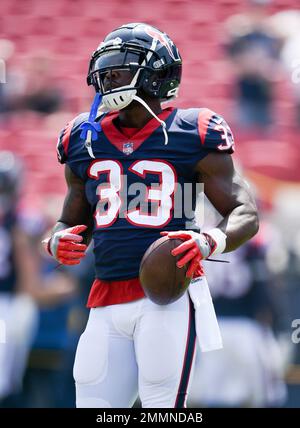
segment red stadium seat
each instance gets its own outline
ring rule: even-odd
[[[35,1],[33,11],[32,9],[32,14],[39,16],[60,16],[61,14],[62,7],[64,3],[63,1],[59,0],[52,0],[48,2],[38,1],[39,0]]]

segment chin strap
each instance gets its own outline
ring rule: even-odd
[[[102,130],[99,122],[95,122],[95,120],[99,111],[104,110],[108,111],[108,109],[104,109],[102,102],[102,96],[100,93],[96,93],[90,112],[88,120],[81,124],[80,128],[81,130],[80,138],[85,141],[85,146],[91,158],[95,159],[92,148],[92,141],[96,141],[98,137],[98,133]],[[164,135],[165,142],[164,143],[166,146],[168,143],[168,136],[166,128],[166,123],[157,116],[147,104],[144,100],[136,95],[132,96],[132,101],[134,100],[138,102],[143,105],[150,114],[159,122],[162,127]]]
[[[88,120],[81,124],[80,128],[81,130],[80,138],[85,140],[85,146],[91,158],[95,159],[93,152],[91,142],[98,139],[98,133],[101,131],[101,127],[99,123],[94,121],[96,120],[98,109],[102,101],[102,96],[100,93],[96,93],[91,108]]]
[[[144,100],[136,95],[133,98],[133,99],[143,105],[154,118],[161,124],[163,131],[165,139],[165,143],[163,144],[167,145],[168,143],[168,136],[166,128],[166,123],[157,116],[151,109]]]

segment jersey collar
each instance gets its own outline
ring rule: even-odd
[[[113,120],[118,116],[119,112],[116,112],[111,112],[106,115],[101,122],[101,126],[103,131],[109,142],[115,146],[119,150],[123,153],[123,147],[124,143],[132,143],[134,151],[147,139],[151,136],[153,132],[162,125],[154,118],[153,118],[141,129],[135,134],[129,138],[125,135],[114,125]],[[174,110],[174,107],[168,107],[161,112],[158,116],[161,120],[165,121],[171,114]]]

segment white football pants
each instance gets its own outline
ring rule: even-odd
[[[85,330],[81,336],[77,349],[74,367],[74,376],[76,384],[76,407],[111,408],[125,408],[133,406],[138,394],[143,408],[181,408],[186,406],[187,393],[194,359],[196,337],[194,308],[187,292],[179,300],[171,304],[163,306],[156,305],[146,298],[133,302],[91,309],[89,319]]]

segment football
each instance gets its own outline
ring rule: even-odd
[[[184,241],[177,239],[169,239],[166,235],[152,243],[146,251],[141,262],[140,267],[139,276],[141,284],[146,295],[150,300],[157,304],[162,305],[170,304],[178,299],[182,296],[189,285],[190,279],[185,276],[187,269],[187,265],[182,268],[177,268],[176,263],[181,256],[174,257],[170,252]]]

